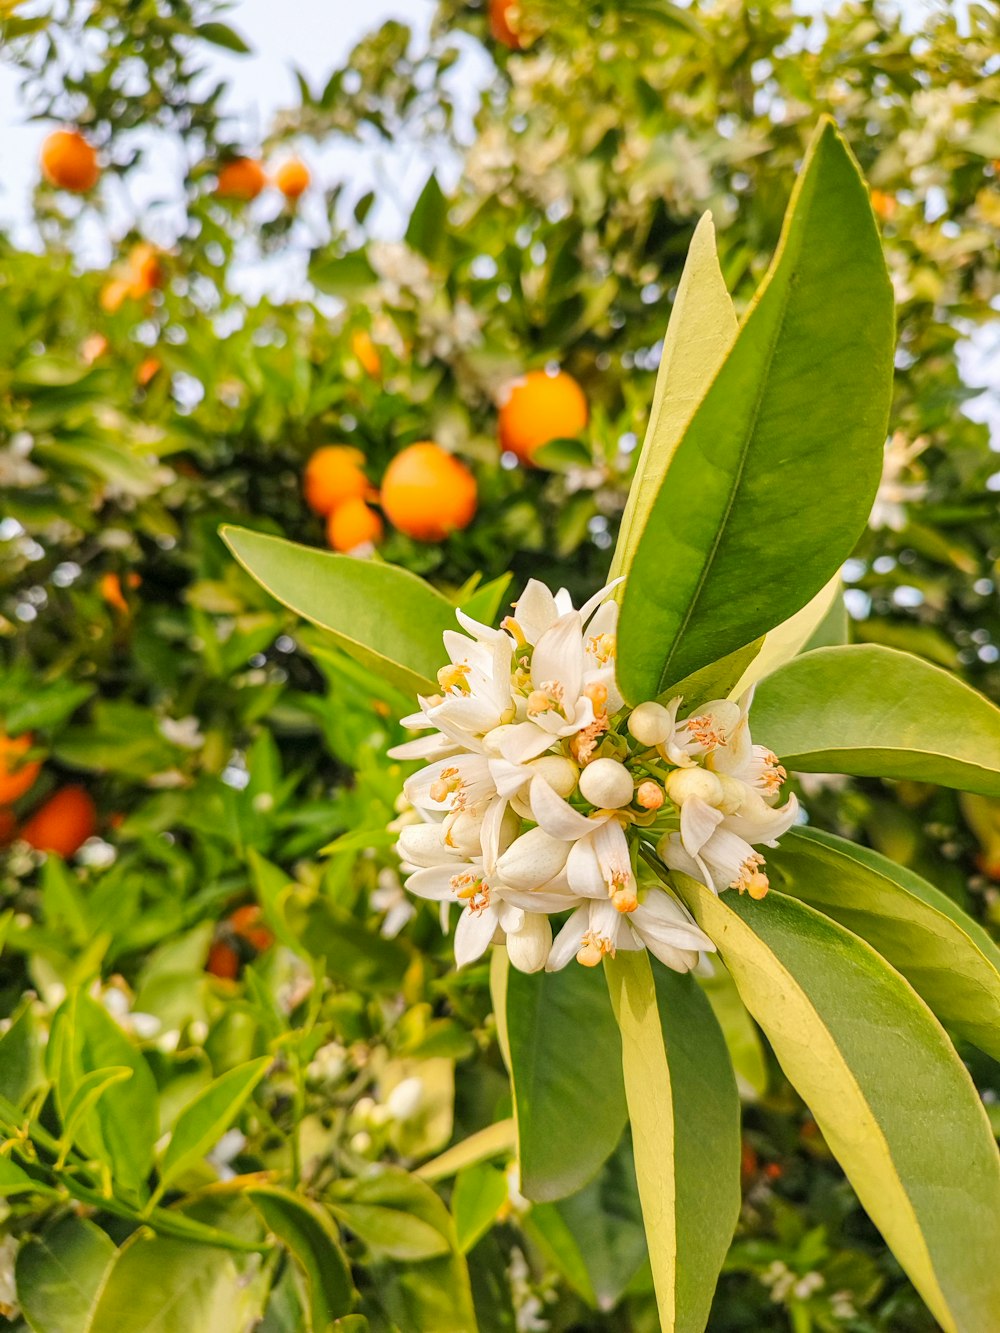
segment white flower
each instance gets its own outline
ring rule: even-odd
[[[380,934],[385,938],[394,938],[415,914],[414,906],[407,897],[397,874],[388,866],[379,871],[377,888],[370,894],[370,903],[373,910],[385,914],[380,929]]]
[[[907,504],[917,503],[924,499],[928,489],[926,481],[906,479],[908,475],[912,477],[912,465],[928,446],[929,438],[919,437],[910,443],[902,432],[896,431],[885,445],[882,476],[867,525],[874,530],[887,528],[893,531],[903,531],[907,522]]]
[[[606,955],[614,956],[618,949],[637,950],[645,947],[667,966],[679,972],[691,971],[699,965],[701,953],[714,952],[714,946],[675,899],[655,888],[649,892],[645,900],[629,913],[620,913],[608,899],[593,900],[575,910],[554,941],[546,966],[549,971],[559,970],[573,958],[587,966],[595,966]]]

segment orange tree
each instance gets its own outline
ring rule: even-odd
[[[965,417],[956,345],[991,317],[999,210],[994,14],[975,10],[967,33],[945,12],[913,35],[872,4],[848,6],[809,32],[787,6],[524,3],[514,15],[445,2],[423,54],[403,25],[386,23],[278,119],[264,143],[241,141],[220,111],[221,86],[197,73],[214,46],[240,51],[239,9],[146,0],[137,5],[67,3],[54,18],[4,14],[5,53],[18,66],[30,113],[90,144],[48,142],[34,204],[41,254],[1,238],[0,465],[3,487],[3,888],[11,915],[4,956],[5,1047],[4,1134],[27,1132],[37,1151],[36,1188],[14,1188],[3,1251],[32,1327],[44,1328],[45,1255],[117,1245],[143,1221],[129,1197],[107,1192],[99,1145],[158,1098],[158,1131],[201,1126],[163,1201],[195,1191],[189,1223],[159,1204],[152,1222],[161,1242],[204,1247],[204,1287],[193,1284],[190,1249],[128,1260],[189,1293],[191,1327],[236,1287],[279,1328],[340,1315],[341,1244],[372,1327],[469,1328],[504,1328],[541,1310],[555,1327],[655,1327],[625,1148],[577,1199],[526,1209],[499,1169],[511,1151],[501,1134],[438,1162],[435,1155],[503,1118],[504,1079],[482,970],[453,975],[432,913],[407,916],[386,831],[403,776],[378,764],[406,702],[286,614],[227,560],[216,527],[233,519],[317,545],[368,546],[485,609],[511,597],[488,582],[511,564],[577,589],[597,586],[609,560],[682,260],[700,212],[713,209],[727,284],[745,307],[772,253],[795,168],[818,111],[836,115],[875,188],[900,321],[893,442],[879,521],[850,565],[854,636],[905,647],[955,668],[998,696],[994,464],[984,428]],[[923,1316],[732,995],[717,993],[747,1095],[744,1218],[711,1326],[920,1328]],[[973,859],[995,837],[993,809],[971,806],[971,834],[950,797],[928,787],[865,782],[812,798],[813,818],[866,835],[989,917],[993,898]],[[397,242],[367,233],[372,197],[350,198],[342,182],[283,177],[288,160],[336,138],[433,146],[460,167],[453,189],[430,175]],[[124,235],[106,211],[110,193],[149,154],[149,130],[180,146],[184,221],[153,250],[138,218]],[[330,234],[309,253],[308,283],[294,300],[247,302],[231,280],[238,258],[302,252],[308,206],[324,214]],[[496,62],[467,143],[449,93],[461,33],[483,43]],[[358,452],[342,505],[311,497],[310,460],[332,445]],[[86,1085],[75,1138],[67,1130],[70,1084],[101,1068],[131,1068],[130,1080]],[[76,238],[97,225],[114,245],[108,272],[80,268]],[[68,1073],[40,1059],[44,1035],[75,1033]],[[430,441],[445,452],[415,485],[404,464]],[[216,1181],[232,1172],[245,1186],[242,1212]],[[616,1213],[623,1223],[611,1264],[601,1228]],[[100,57],[82,72],[73,54],[85,41]],[[52,840],[52,806],[76,805]],[[211,1248],[237,1231],[248,1250]],[[273,1171],[277,1193],[252,1188]]]

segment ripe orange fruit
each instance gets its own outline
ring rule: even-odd
[[[885,221],[891,220],[897,211],[898,205],[895,195],[873,188],[870,193],[871,204],[876,216]]]
[[[33,744],[33,733],[24,733],[12,739],[0,731],[0,805],[12,804],[30,789],[38,777],[41,767],[40,761],[34,760],[23,761],[23,757]]]
[[[88,792],[80,786],[69,786],[59,790],[44,803],[23,826],[19,836],[37,850],[54,853],[64,858],[72,857],[88,838],[95,834],[98,822],[96,807]]]
[[[101,577],[98,587],[103,599],[116,610],[125,615],[129,614],[131,608],[125,597],[120,576],[114,572],[108,572]],[[141,575],[131,570],[125,577],[125,583],[128,588],[133,591],[141,585]]]
[[[210,948],[206,964],[205,970],[212,975],[222,979],[233,980],[237,978],[240,968],[240,960],[239,956],[232,946],[223,940],[213,942]]]
[[[501,449],[514,453],[523,463],[530,463],[539,448],[555,439],[571,438],[579,434],[586,426],[589,416],[587,400],[580,386],[574,378],[564,371],[553,374],[543,371],[532,371],[521,377],[510,386],[500,408],[498,426]]]
[[[365,372],[372,378],[377,378],[381,375],[382,366],[381,357],[378,349],[367,330],[359,329],[352,333],[350,341],[351,351]]]
[[[0,847],[4,847],[8,845],[13,838],[16,828],[16,818],[12,810],[0,808]]]
[[[516,0],[490,0],[488,17],[490,31],[493,38],[513,50],[520,50],[523,44],[519,26],[512,25],[513,12],[519,8]]]
[[[258,953],[267,949],[274,943],[274,936],[270,929],[263,923],[261,908],[255,904],[248,904],[237,909],[229,916],[227,924],[231,931],[242,939],[247,941]]]
[[[266,186],[267,178],[261,163],[254,159],[245,157],[238,157],[227,162],[219,169],[215,194],[220,198],[248,202],[256,198]]]
[[[311,182],[311,175],[307,166],[299,159],[294,158],[286,161],[279,167],[273,179],[277,187],[288,200],[295,201],[307,190]]]
[[[141,387],[146,388],[162,367],[161,361],[156,356],[148,356],[141,362],[136,371],[136,382]]]
[[[382,507],[386,515],[399,530],[418,540],[434,542],[442,540],[452,532],[466,527],[475,515],[477,504],[477,486],[474,476],[462,462],[432,442],[420,442],[403,449],[391,462],[384,476],[381,494]]]
[[[326,516],[348,499],[364,497],[369,491],[369,482],[362,469],[365,457],[360,450],[346,445],[323,446],[312,454],[305,467],[303,485],[306,503],[317,515]]]
[[[383,534],[384,526],[379,515],[359,497],[353,497],[346,500],[330,512],[327,519],[327,538],[330,546],[338,552],[348,553],[368,544],[378,544]]]
[[[44,141],[41,151],[41,168],[46,180],[55,187],[77,193],[85,193],[95,186],[101,174],[95,150],[77,130],[59,130],[50,134]]]
[[[133,246],[127,258],[126,265],[129,283],[129,295],[134,299],[140,299],[164,283],[164,269],[158,249],[148,242],[142,241]]]

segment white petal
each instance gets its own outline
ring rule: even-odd
[[[552,944],[552,929],[547,917],[540,915],[529,915],[525,917],[521,928],[515,932],[508,931],[506,945],[512,965],[520,971],[527,973],[533,973],[541,970],[546,964]]]
[[[444,844],[442,825],[434,823],[406,824],[400,831],[399,838],[396,849],[401,860],[416,867],[425,868],[454,862],[459,859],[456,853]]]
[[[467,909],[463,912],[456,929],[454,943],[456,963],[459,968],[477,960],[483,955],[493,939],[498,923],[497,912],[492,904],[477,913]]]
[[[529,788],[529,802],[536,821],[551,836],[569,841],[591,835],[609,816],[594,818],[583,815],[556,793],[542,777],[534,777]]]
[[[403,761],[418,760],[426,760],[435,761],[458,753],[460,748],[456,743],[441,734],[435,734],[402,743],[387,750],[387,756],[391,759]]]
[[[591,614],[602,604],[612,591],[624,581],[624,575],[611,581],[606,586],[584,603],[579,612],[582,621],[586,623]]]
[[[542,827],[529,830],[516,839],[497,861],[496,873],[505,885],[515,889],[532,890],[540,888],[552,879],[565,865],[570,846],[567,842],[551,837]]]
[[[577,909],[561,929],[553,942],[546,964],[546,971],[556,971],[564,967],[576,956],[589,929],[590,917],[589,905]]]
[[[560,618],[543,635],[535,647],[531,662],[531,673],[533,685],[538,688],[549,682],[557,682],[562,685],[566,704],[574,704],[581,693],[584,661],[582,626],[578,612],[573,612]]]
[[[531,769],[524,765],[511,763],[504,758],[489,759],[489,770],[494,782],[499,796],[508,799],[519,792],[522,788],[526,787],[532,776]]]
[[[499,739],[499,748],[501,756],[513,764],[521,764],[539,756],[553,744],[553,736],[531,722],[524,722],[512,726],[506,727]]]
[[[481,643],[492,644],[496,638],[503,637],[503,632],[478,622],[461,610],[456,610],[456,619],[465,631]]]
[[[501,929],[506,933],[515,933],[523,928],[525,920],[525,910],[505,900],[501,900],[498,905],[498,918]]]
[[[630,923],[649,946],[652,939],[682,950],[714,952],[716,947],[678,903],[663,891],[653,889],[630,915]]]
[[[555,599],[547,586],[533,579],[529,581],[515,605],[514,612],[518,624],[524,632],[529,643],[536,644],[551,624],[555,622],[559,615]]]
[[[454,893],[451,882],[454,875],[462,870],[461,862],[450,866],[439,866],[422,869],[417,871],[406,879],[405,886],[408,891],[428,900],[445,901],[453,899]]]
[[[684,849],[679,833],[673,833],[660,841],[658,848],[660,857],[669,868],[688,875],[716,891],[714,880],[707,866],[700,857],[693,857]]]
[[[681,840],[686,851],[693,857],[697,856],[723,819],[722,812],[697,797],[691,797],[682,804],[681,811]]]
[[[572,892],[588,898],[603,899],[608,897],[608,886],[604,878],[592,839],[587,838],[579,840],[573,844],[567,862],[567,878]]]

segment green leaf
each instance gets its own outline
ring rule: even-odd
[[[103,1279],[116,1254],[115,1246],[108,1236],[93,1223],[70,1214],[38,1236],[30,1237],[19,1250],[16,1262],[16,1280],[18,1297],[26,1318],[34,1333],[79,1333],[87,1327]]]
[[[728,697],[735,692],[741,680],[750,676],[754,672],[755,662],[765,643],[766,639],[762,636],[752,643],[721,659],[702,668],[670,686],[664,693],[664,698],[671,698],[678,695],[684,700],[686,712],[697,707],[700,703]]]
[[[943,1023],[1000,1061],[1000,950],[983,928],[946,896],[912,871],[871,850],[815,829],[789,831],[777,849],[768,852],[768,868],[776,873],[776,886],[818,909],[870,943],[909,981]]]
[[[132,1077],[107,1088],[95,1106],[82,1116],[75,1134],[83,1149],[109,1166],[117,1187],[138,1196],[143,1196],[153,1160],[153,1146],[158,1135],[156,1086],[148,1063],[103,1007],[87,995],[77,991],[71,994],[56,1013],[48,1047],[60,1118],[65,1123],[67,1110],[79,1085],[89,1072],[125,1066],[132,1071]]]
[[[991,796],[1000,795],[1000,710],[986,698],[943,669],[908,654],[880,646],[859,644],[819,649],[801,655],[760,683],[751,713],[755,732],[790,770],[915,779]]]
[[[862,532],[880,478],[892,380],[893,298],[865,185],[852,156],[829,121],[824,121],[813,140],[790,203],[778,252],[733,346],[676,447],[636,549],[623,600],[618,635],[619,684],[630,702],[657,697],[669,684],[744,646],[795,613],[830,580]]]
[[[674,301],[662,351],[648,426],[625,508],[610,572],[611,579],[628,573],[658,493],[676,449],[696,409],[736,339],[738,326],[732,302],[719,267],[712,214],[704,213],[696,227]]]
[[[271,1063],[270,1057],[265,1056],[227,1071],[195,1097],[185,1108],[178,1117],[162,1160],[159,1172],[160,1178],[154,1199],[158,1199],[174,1180],[194,1163],[199,1162],[231,1125],[245,1103],[264,1076]]]
[[[454,608],[446,599],[418,576],[392,565],[321,551],[245,529],[223,526],[221,534],[238,561],[278,601],[330,633],[345,652],[410,695],[436,691],[436,674],[445,658],[442,642],[443,631],[456,628]]]
[[[0,1156],[0,1198],[6,1198],[13,1195],[25,1193],[35,1193],[56,1196],[57,1192],[49,1187],[43,1182],[36,1180],[7,1156]]]
[[[432,171],[414,207],[404,237],[406,244],[413,250],[433,260],[439,253],[446,239],[447,201]]]
[[[355,1233],[377,1255],[413,1262],[443,1255],[457,1249],[451,1216],[430,1186],[399,1169],[382,1167],[369,1176],[342,1182],[332,1191],[331,1210],[344,1226]]]
[[[219,22],[207,22],[199,25],[196,29],[197,37],[237,54],[250,54],[252,49],[241,36],[229,26]]]
[[[741,1097],[751,1099],[763,1096],[767,1090],[768,1076],[766,1061],[758,1029],[749,1015],[727,970],[714,962],[712,975],[698,978],[699,984],[707,997],[725,1040]]]
[[[452,1208],[459,1250],[466,1254],[490,1228],[509,1197],[507,1177],[505,1172],[488,1164],[481,1164],[462,1169],[456,1178],[452,1195]]]
[[[73,1333],[176,1333],[180,1330],[209,1330],[213,1333],[243,1333],[259,1319],[266,1293],[259,1275],[252,1280],[231,1252],[156,1236],[140,1229],[119,1249],[86,1322],[73,1325]]]
[[[29,998],[22,1005],[14,1017],[9,1028],[0,1035],[0,1095],[20,1108],[44,1081],[38,1024],[33,1011],[32,1002]]]
[[[627,1117],[620,1058],[620,1041],[605,982],[599,972],[574,965],[558,972],[526,974],[507,968],[504,986],[496,959],[506,960],[505,952],[497,949],[491,977],[494,988],[494,1009],[504,1009],[517,1134],[520,1189],[533,1202],[557,1200],[582,1188],[619,1143]],[[588,1077],[596,1051],[600,1053],[600,1076]]]
[[[304,1274],[308,1290],[311,1327],[318,1333],[324,1333],[331,1321],[352,1311],[355,1295],[350,1268],[341,1248],[338,1233],[323,1211],[315,1204],[286,1190],[275,1187],[253,1186],[245,1192],[261,1216],[270,1232],[287,1248]]]
[[[715,942],[750,1011],[765,1032],[784,1071],[808,1105],[862,1203],[946,1333],[989,1328],[1000,1305],[1000,1268],[987,1257],[1000,1252],[1000,1159],[979,1094],[940,1025],[906,981],[867,944],[805,904],[773,891],[761,903],[729,893],[720,898],[686,876],[673,876],[699,924]]]
[[[839,571],[804,607],[764,636],[760,649],[730,693],[736,698],[802,652],[839,602],[843,614],[842,587]]]
[[[510,1155],[516,1147],[516,1132],[513,1118],[508,1118],[497,1122],[475,1133],[418,1168],[415,1174],[422,1179],[433,1182],[446,1179],[460,1171],[500,1155]]]
[[[513,576],[511,573],[507,573],[478,587],[460,602],[461,610],[474,619],[491,626],[494,624]]]
[[[725,1042],[708,1002],[694,978],[651,963],[646,951],[623,953],[605,964],[612,1004],[621,1032],[624,1078],[632,1131],[636,1173],[661,1324],[666,1333],[700,1333],[705,1328],[718,1278],[739,1216],[740,1115],[737,1089]]]
[[[132,1077],[133,1071],[130,1067],[119,1066],[96,1070],[86,1075],[74,1089],[65,1107],[62,1133],[60,1141],[66,1154],[74,1141],[78,1126],[109,1088]]]

